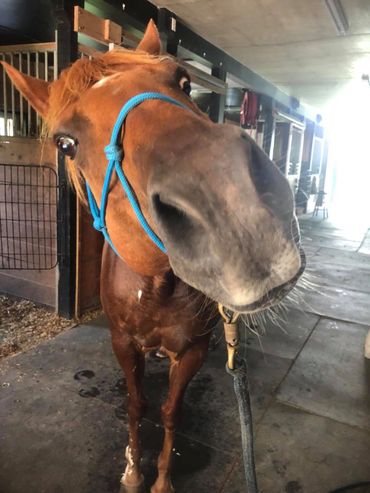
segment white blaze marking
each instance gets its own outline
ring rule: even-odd
[[[110,77],[105,77],[107,78],[104,78],[95,83],[92,87],[93,88],[98,88],[102,86],[106,83],[109,78]]]
[[[103,78],[96,82],[91,88],[94,89],[104,86],[105,84],[118,76],[123,75],[120,73],[116,73],[109,76]]]
[[[142,290],[138,290],[138,298],[139,302],[140,302],[142,295]]]

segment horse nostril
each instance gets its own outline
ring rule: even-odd
[[[170,202],[169,199],[164,199],[158,192],[152,196],[152,206],[158,223],[161,230],[164,230],[165,234],[175,240],[180,241],[186,236],[192,235],[195,226],[192,218],[181,208],[176,204]]]

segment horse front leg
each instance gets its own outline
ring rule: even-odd
[[[162,407],[162,419],[165,431],[163,447],[158,459],[158,476],[156,481],[151,489],[151,493],[173,493],[174,491],[171,480],[171,470],[172,454],[175,430],[178,423],[182,401],[187,385],[201,367],[207,355],[209,340],[209,336],[199,341],[190,347],[187,351],[177,358],[171,358],[169,389],[167,400]]]
[[[128,392],[128,398],[127,407],[129,422],[129,441],[125,455],[127,462],[126,468],[121,480],[123,486],[121,493],[138,493],[143,490],[144,480],[140,466],[142,453],[139,435],[139,430],[140,422],[145,411],[147,402],[142,390],[142,382],[145,366],[145,360],[143,354],[128,335],[112,331],[112,346],[119,363],[123,370],[126,380]]]

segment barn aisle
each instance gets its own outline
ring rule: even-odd
[[[326,493],[341,486],[370,479],[370,362],[363,358],[363,344],[370,322],[370,232],[368,224],[344,229],[326,220],[306,218],[302,220],[303,239],[308,257],[309,280],[316,286],[303,289],[295,302],[288,302],[285,322],[280,321],[281,328],[271,323],[266,324],[266,333],[260,340],[249,333],[243,345],[248,355],[255,423],[258,474],[261,493]],[[126,444],[126,414],[123,408],[125,385],[112,353],[104,318],[72,329],[26,353],[3,359],[0,365],[0,493],[118,493],[119,478],[123,470],[123,451]],[[178,433],[174,454],[174,482],[177,493],[244,493],[240,458],[239,423],[231,383],[224,370],[225,352],[222,342],[209,356],[208,362],[190,385],[184,406],[184,419]],[[158,406],[165,396],[168,361],[149,357],[145,385],[151,407],[143,423],[142,432],[145,454],[143,464],[148,490],[154,479],[156,458],[162,435]],[[356,493],[370,492],[369,488],[357,488]]]

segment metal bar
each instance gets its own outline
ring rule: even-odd
[[[28,246],[29,248],[28,239],[28,226],[29,222],[27,218],[27,213],[28,209],[27,205],[27,201],[24,201],[23,207],[24,227],[25,246],[26,266],[27,266],[28,261],[29,257],[29,253]],[[26,189],[27,191],[26,184],[26,167],[22,167],[23,173],[23,196],[26,197]],[[23,255],[22,258],[23,260]]]
[[[28,100],[27,103],[27,136],[30,136],[31,134],[31,106]],[[27,58],[27,75],[30,76],[31,74],[30,54],[30,52],[27,52],[26,56]]]
[[[10,187],[9,185],[10,192],[10,208],[11,206],[10,218],[13,219],[13,209],[14,205],[13,190],[13,171],[14,167],[10,167]],[[14,221],[11,221],[12,232],[11,233],[13,241],[13,252],[14,250],[15,228],[15,226]],[[17,260],[15,257],[14,262],[14,267],[17,268]],[[8,210],[6,214],[6,220],[9,216],[8,213]],[[7,199],[5,196],[6,208],[7,206]],[[9,256],[9,252],[8,250],[8,254]]]
[[[7,218],[8,214],[8,199],[7,195],[8,189],[9,188],[6,184],[7,181],[6,176],[6,167],[5,169],[5,184],[4,189],[5,211],[4,226],[6,238],[6,252],[8,255],[9,251],[9,241],[8,236],[9,238],[8,227],[8,222]]]
[[[46,234],[45,201],[49,202],[49,198],[46,194],[44,190],[45,184],[45,170],[41,170],[42,180],[42,186],[41,190],[42,192],[41,207],[41,211],[39,211],[39,204],[37,204],[37,209],[36,214],[40,217],[41,215],[42,225],[42,229],[44,233],[44,236],[48,236]],[[43,238],[42,245],[39,241],[39,258],[40,256],[39,263],[41,267],[46,270],[47,262],[46,241]],[[42,249],[44,253],[42,256]],[[43,262],[40,261],[43,260]]]
[[[274,103],[272,99],[267,97],[261,97],[261,102],[263,110],[263,117],[264,121],[263,128],[263,140],[262,147],[271,160],[273,156],[275,137],[275,129],[276,123],[274,107]]]
[[[29,205],[30,217],[30,222],[28,222],[28,223],[30,227],[31,251],[32,260],[33,268],[35,265],[35,251],[32,240],[34,235],[34,228],[35,226],[34,221],[37,220],[34,216],[34,210],[33,197],[34,187],[32,182],[33,174],[33,168],[30,169],[29,180],[29,185],[30,201]],[[37,228],[37,223],[36,226]]]
[[[57,53],[55,50],[53,53],[53,80],[56,80],[58,76],[58,70],[57,57]]]
[[[8,110],[7,91],[7,77],[4,69],[2,67],[3,75],[3,93],[4,113],[4,134],[6,137],[7,133],[7,119],[8,121],[7,114]],[[5,54],[2,54],[2,60],[6,62],[6,58]]]
[[[48,54],[45,50],[44,55],[45,66],[44,69],[44,75],[45,81],[48,81]]]
[[[11,108],[13,127],[13,132],[14,134],[15,122],[15,88],[13,83],[11,83]],[[14,65],[14,58],[12,52],[10,55],[10,63],[13,67]],[[8,135],[7,131],[6,134],[7,135]]]
[[[23,242],[20,242],[20,259],[19,268],[23,268],[22,258],[23,260],[23,251],[22,253]],[[20,213],[20,209],[19,190],[19,186],[18,187],[17,207],[17,217],[19,218],[21,217]],[[21,223],[19,219],[18,224],[18,238],[21,238]],[[16,181],[19,185],[19,165],[16,168],[17,173],[16,174]]]
[[[20,133],[23,137],[24,133],[24,126],[23,101],[23,97],[21,93],[19,91],[20,109]],[[23,72],[22,61],[22,53],[19,53],[19,68],[20,72]]]
[[[39,57],[39,53],[40,52],[36,51],[35,56],[35,74],[36,78],[39,78],[39,68],[40,70],[39,64],[40,62]],[[36,134],[38,135],[39,133],[40,117],[37,111],[36,114]]]
[[[59,31],[55,30],[55,48],[53,51],[53,65],[54,69],[53,80],[56,80],[58,77],[58,32]]]

